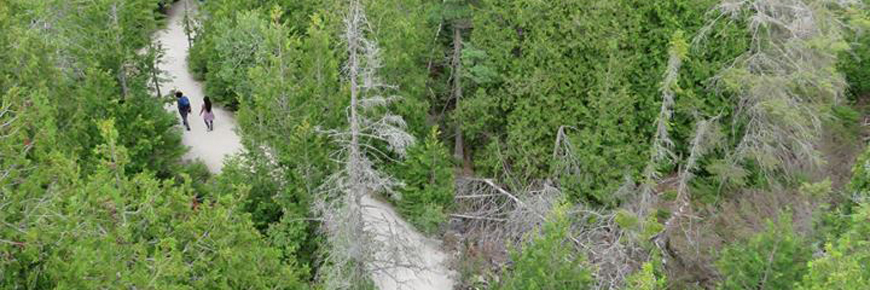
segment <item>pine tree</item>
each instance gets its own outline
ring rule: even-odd
[[[454,181],[452,164],[448,152],[444,146],[438,139],[438,129],[434,126],[425,140],[412,146],[408,150],[407,157],[397,171],[397,177],[404,181],[405,185],[400,190],[396,202],[403,215],[413,224],[426,233],[432,234],[437,230],[439,225],[446,221],[446,214],[453,202]]]
[[[528,244],[519,251],[513,251],[510,256],[514,266],[508,270],[508,274],[496,289],[528,289],[533,290],[556,289],[592,289],[594,281],[582,258],[574,251],[568,239],[570,232],[570,222],[567,216],[568,205],[562,205],[556,207],[549,215],[548,220],[539,231],[530,235]]]

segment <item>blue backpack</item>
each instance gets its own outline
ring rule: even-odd
[[[189,107],[190,105],[189,99],[186,96],[182,96],[178,101],[178,103],[179,107],[184,108]]]

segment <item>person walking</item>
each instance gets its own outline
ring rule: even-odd
[[[192,112],[191,105],[189,99],[180,91],[176,91],[175,95],[177,99],[177,104],[178,110],[182,118],[184,126],[185,126],[187,131],[191,131],[187,118],[188,114]]]
[[[212,104],[209,97],[205,96],[203,100],[203,104],[200,113],[203,117],[203,119],[207,128],[207,131],[213,131],[214,129],[213,120],[214,122],[214,115],[212,111]]]

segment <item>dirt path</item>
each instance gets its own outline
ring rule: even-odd
[[[212,173],[220,173],[225,156],[241,151],[240,137],[234,132],[237,125],[232,113],[215,107],[215,131],[207,132],[201,118],[197,115],[201,106],[203,94],[202,84],[194,80],[188,71],[187,64],[188,47],[182,24],[185,9],[183,0],[178,2],[170,9],[167,29],[158,33],[157,38],[167,50],[162,69],[168,72],[172,80],[161,88],[164,93],[174,89],[182,90],[190,99],[195,113],[189,117],[192,131],[183,131],[183,144],[191,148],[184,158],[203,160]],[[372,228],[367,230],[375,231],[377,236],[386,236],[392,232],[405,237],[419,259],[413,261],[405,261],[417,265],[417,267],[394,267],[379,265],[390,269],[372,277],[378,287],[383,290],[405,289],[422,290],[448,290],[454,287],[453,277],[455,274],[444,266],[447,262],[447,255],[440,250],[439,241],[426,238],[414,230],[409,224],[402,220],[391,206],[367,196],[363,201],[367,210],[364,217]],[[166,108],[178,116],[175,106],[171,105]]]
[[[426,238],[405,221],[401,219],[391,206],[367,195],[363,197],[362,204],[366,210],[363,217],[372,228],[367,230],[375,231],[375,237],[383,242],[388,242],[385,237],[389,237],[391,232],[396,233],[407,243],[404,247],[413,249],[411,257],[393,257],[402,260],[402,264],[414,264],[416,267],[396,267],[392,265],[374,265],[374,267],[387,269],[373,276],[373,280],[380,290],[446,290],[453,289],[455,284],[453,280],[456,274],[445,266],[448,262],[448,256],[441,250],[440,241]],[[390,259],[385,257],[390,253],[380,253],[385,261]]]
[[[232,113],[216,106],[212,109],[215,115],[214,126],[214,131],[208,132],[199,113],[204,95],[202,84],[196,81],[188,71],[187,59],[188,51],[187,37],[184,33],[182,22],[185,13],[184,0],[178,2],[169,10],[168,27],[157,34],[157,39],[167,51],[161,69],[168,72],[171,81],[161,86],[161,91],[166,94],[171,90],[176,89],[180,90],[190,99],[194,114],[187,116],[192,130],[183,132],[183,144],[191,148],[183,158],[190,160],[200,159],[204,162],[212,173],[220,173],[225,156],[238,152],[242,149],[239,136],[235,133],[236,122]],[[180,118],[174,104],[166,108]]]

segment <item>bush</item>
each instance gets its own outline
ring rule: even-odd
[[[825,249],[825,255],[808,263],[809,270],[803,278],[802,282],[797,289],[815,290],[856,289],[870,289],[870,268],[866,268],[870,263],[870,204],[864,204],[856,209],[856,213],[851,216],[851,226],[850,230],[834,241],[826,244]]]
[[[793,289],[794,281],[798,281],[807,270],[807,261],[811,260],[812,250],[809,244],[794,232],[790,215],[782,214],[777,223],[769,221],[767,230],[753,237],[747,241],[729,246],[721,252],[720,257],[716,264],[724,279],[719,286],[720,289]]]
[[[646,290],[667,289],[667,279],[664,277],[659,277],[656,272],[655,265],[651,261],[643,264],[641,270],[628,277],[626,283],[627,284],[626,289],[635,290]]]
[[[865,33],[857,39],[858,44],[854,45],[852,51],[841,53],[839,67],[844,74],[849,85],[849,94],[851,99],[855,100],[869,93],[870,93],[870,34]]]
[[[870,263],[870,204],[866,203],[867,198],[870,194],[870,150],[866,150],[858,158],[853,169],[853,176],[846,189],[845,196],[841,197],[845,202],[837,205],[824,213],[820,224],[828,239],[825,243],[824,255],[808,263],[809,269],[798,289],[870,289],[870,271],[867,267]]]
[[[95,153],[100,160],[94,173],[80,178],[74,160],[60,154],[53,155],[53,164],[45,164],[31,172],[34,177],[11,195],[3,194],[11,205],[0,214],[0,221],[15,227],[0,227],[4,243],[0,243],[0,289],[300,289],[306,289],[294,264],[283,263],[278,249],[269,246],[255,229],[249,215],[241,211],[239,199],[247,194],[248,187],[237,187],[232,192],[205,205],[192,206],[193,193],[190,185],[158,180],[151,174],[126,175],[124,165],[129,160],[126,148],[118,145],[119,135],[110,120],[99,125],[105,143],[96,147]]]
[[[279,184],[274,180],[268,167],[262,159],[247,156],[246,158],[238,157],[227,160],[221,174],[216,178],[212,191],[217,194],[216,198],[231,192],[242,185],[249,189],[248,194],[241,201],[241,208],[250,213],[255,226],[261,233],[265,233],[269,225],[280,220],[283,213],[281,206],[273,200],[280,190]]]
[[[514,264],[512,269],[508,270],[503,281],[496,289],[540,290],[547,289],[590,289],[594,283],[590,270],[584,268],[584,261],[567,239],[570,223],[566,213],[568,205],[560,205],[552,212],[540,232],[533,234],[531,242],[520,251],[511,250],[511,259]]]
[[[444,222],[446,218],[444,211],[450,207],[453,202],[454,176],[451,160],[446,148],[438,139],[438,129],[433,126],[429,135],[424,141],[409,148],[406,160],[399,166],[396,175],[407,183],[400,191],[401,195],[395,197],[399,210],[411,223],[424,232],[430,234],[434,233],[440,224]]]

